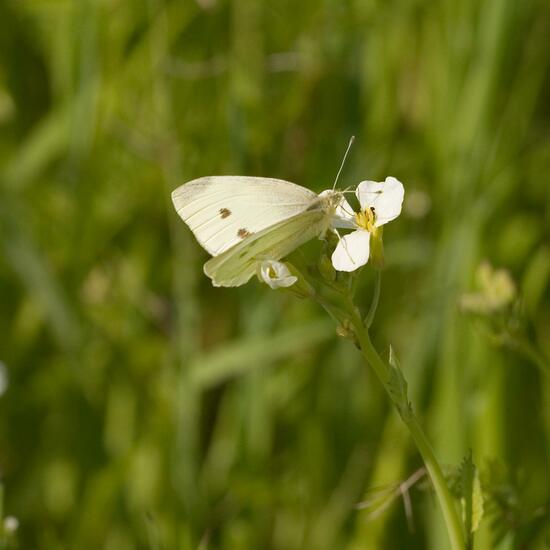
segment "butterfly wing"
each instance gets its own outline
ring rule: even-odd
[[[236,245],[246,238],[306,210],[311,203],[317,199],[317,195],[308,189],[287,181],[268,178],[237,176],[212,176],[193,180],[177,188],[172,194],[172,199],[177,212],[193,232],[198,241],[211,255],[216,256]]]
[[[234,287],[244,284],[257,272],[258,263],[266,259],[278,260],[284,257],[309,240],[322,234],[327,228],[331,217],[323,209],[311,209],[284,220],[251,236],[219,255],[209,260],[204,266],[204,273],[211,278],[214,286]]]

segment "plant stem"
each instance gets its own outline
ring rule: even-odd
[[[465,550],[464,536],[461,522],[452,497],[447,486],[442,470],[438,462],[426,436],[414,414],[411,410],[407,415],[400,415],[408,429],[421,455],[434,487],[444,518],[452,550]],[[350,319],[354,327],[362,353],[368,364],[373,368],[393,403],[399,411],[399,407],[389,386],[390,372],[388,365],[383,361],[371,342],[369,335],[358,314],[353,312]]]
[[[381,288],[381,270],[377,268],[375,278],[375,283],[372,301],[369,311],[365,319],[365,326],[369,329],[372,324],[378,306]]]
[[[324,284],[313,297],[337,322],[350,323],[353,327],[359,346],[366,361],[374,370],[389,397],[409,431],[423,460],[435,490],[444,518],[452,550],[465,550],[466,548],[462,524],[456,509],[441,468],[425,434],[409,404],[400,402],[393,392],[390,384],[391,376],[390,368],[382,359],[374,347],[369,337],[368,328],[372,322],[379,298],[381,279],[381,275],[379,271],[375,284],[375,292],[370,310],[364,324],[359,311],[352,302],[350,298]],[[307,280],[306,276],[296,269],[300,276]],[[402,413],[405,408],[407,413]]]

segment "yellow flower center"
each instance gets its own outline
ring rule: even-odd
[[[368,231],[369,233],[374,234],[377,232],[377,228],[375,226],[376,216],[374,208],[370,207],[360,212],[355,214],[355,221],[358,226]]]

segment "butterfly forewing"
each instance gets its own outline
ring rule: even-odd
[[[172,193],[172,199],[177,212],[190,228],[201,245],[213,256],[218,256],[254,234],[305,211],[317,199],[317,195],[308,189],[284,180],[254,177],[236,176],[214,176],[196,179],[181,186]]]

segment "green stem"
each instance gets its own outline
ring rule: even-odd
[[[341,293],[325,284],[315,294],[311,295],[335,320],[343,323],[347,322],[352,324],[360,349],[367,363],[372,367],[408,429],[421,455],[433,485],[442,510],[452,550],[465,550],[466,546],[461,522],[441,468],[427,438],[409,404],[401,403],[392,391],[390,384],[391,376],[390,367],[383,361],[371,342],[368,331],[358,310],[354,305],[349,297],[345,297]],[[365,322],[371,323],[377,306],[380,291],[381,275],[378,271],[373,301]],[[296,269],[297,273],[305,280],[309,280],[300,270]]]
[[[371,326],[378,306],[381,288],[381,270],[377,268],[373,296],[370,308],[368,313],[365,319],[365,325],[368,330]]]
[[[465,550],[464,536],[461,522],[452,497],[447,486],[444,475],[426,436],[413,412],[410,410],[410,414],[400,415],[408,429],[422,457],[427,470],[429,474],[441,507],[452,549],[457,550]],[[373,368],[393,403],[399,411],[401,405],[396,402],[389,385],[390,373],[388,365],[383,361],[371,342],[368,332],[356,312],[350,311],[350,320],[354,327],[362,353],[368,364]]]

